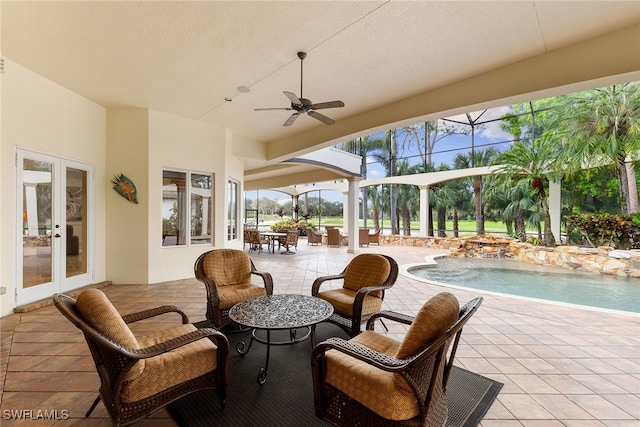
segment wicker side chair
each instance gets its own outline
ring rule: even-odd
[[[194,325],[188,323],[188,317],[175,306],[163,306],[127,315],[121,316],[102,291],[95,289],[81,291],[77,299],[63,294],[55,294],[52,299],[59,311],[78,328],[83,332],[101,381],[98,397],[84,416],[89,417],[101,399],[114,425],[118,426],[136,422],[162,407],[190,393],[205,389],[216,389],[223,409],[227,391],[227,369],[229,350],[228,340],[223,334],[212,328],[197,329]],[[182,324],[144,336],[136,337],[129,328],[127,324],[172,312],[181,315]]]
[[[460,309],[456,297],[449,293],[440,293],[425,303],[414,319],[403,314],[386,311],[372,316],[367,325],[367,330],[349,341],[333,338],[318,344],[312,353],[312,365],[315,411],[317,416],[337,426],[369,425],[384,426],[444,426],[448,416],[447,397],[447,383],[464,325],[480,306],[482,297],[475,298]],[[404,340],[400,342],[372,330],[375,320],[381,318],[410,325]]]
[[[312,245],[317,244],[322,245],[322,233],[318,232],[314,230],[310,227],[305,227],[306,232],[307,236],[307,243],[308,245]]]
[[[194,266],[194,271],[196,278],[205,284],[207,295],[207,308],[206,317],[216,329],[220,329],[230,323],[229,310],[237,303],[251,298],[273,294],[273,279],[269,273],[257,271],[250,257],[243,250],[231,249],[218,249],[203,253],[197,259]],[[260,277],[262,281],[262,285],[252,284],[252,275]]]
[[[285,247],[285,252],[281,252],[281,254],[293,254],[290,248],[295,248],[297,253],[297,247],[299,236],[299,232],[296,230],[287,230],[286,235],[280,243],[279,241],[279,250],[281,245]]]
[[[249,246],[248,252],[258,251],[259,255],[263,250],[263,245],[267,244],[267,248],[269,248],[270,242],[266,238],[261,237],[260,233],[258,229],[247,229],[247,235]]]
[[[394,285],[398,276],[398,266],[395,260],[389,256],[378,254],[359,254],[351,260],[342,273],[336,275],[319,277],[314,282],[312,286],[312,295],[323,299],[331,303],[334,308],[334,314],[327,320],[339,326],[353,338],[361,332],[361,326],[372,315],[381,310],[385,291]],[[328,285],[326,290],[320,291],[321,286],[335,280],[342,280],[342,287],[338,289],[330,289]]]
[[[359,236],[358,240],[359,242],[359,246],[365,246],[363,245],[369,246],[369,231],[368,229],[360,228],[359,231]]]
[[[331,228],[327,227],[327,246],[331,247],[333,246],[340,247],[341,245],[341,238],[340,231],[336,228]]]

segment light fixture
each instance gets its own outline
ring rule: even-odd
[[[242,85],[244,86],[239,86],[238,85],[237,90],[242,93],[246,93],[250,92],[250,89],[246,86]]]

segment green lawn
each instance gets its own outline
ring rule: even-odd
[[[505,223],[493,221],[485,221],[485,233],[506,233],[506,228]],[[343,226],[343,217],[323,217],[320,219],[321,223],[321,229],[328,225],[329,226],[336,226],[342,228]],[[476,229],[476,224],[475,220],[459,220],[459,232],[475,233]],[[261,215],[260,218],[266,223],[271,223],[281,220],[277,218],[271,215]],[[412,221],[411,226],[412,230],[420,230],[420,223],[417,221]],[[453,226],[452,221],[447,221],[446,225],[446,229],[449,234],[453,231]],[[310,222],[314,228],[318,228],[318,217],[310,218]],[[390,220],[383,220],[383,226],[384,230],[390,230]],[[373,220],[369,219],[367,223],[368,228],[373,228]],[[363,227],[363,222],[361,219],[359,226]]]

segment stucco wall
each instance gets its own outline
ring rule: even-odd
[[[0,295],[0,315],[10,314],[14,306],[17,256],[22,256],[16,250],[17,241],[16,212],[16,175],[15,156],[17,147],[88,163],[95,165],[96,235],[94,281],[99,282],[105,280],[105,217],[103,208],[105,203],[105,186],[98,184],[105,181],[105,147],[106,109],[60,86],[5,58],[1,89],[2,117],[0,148],[0,194],[2,202],[0,208],[0,243],[2,256],[0,260],[0,287],[6,288],[4,295]]]

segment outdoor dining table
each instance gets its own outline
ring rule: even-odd
[[[275,241],[282,237],[286,238],[287,234],[288,233],[276,232],[260,232],[260,235],[265,238],[269,240],[269,250],[271,253],[275,253]]]

